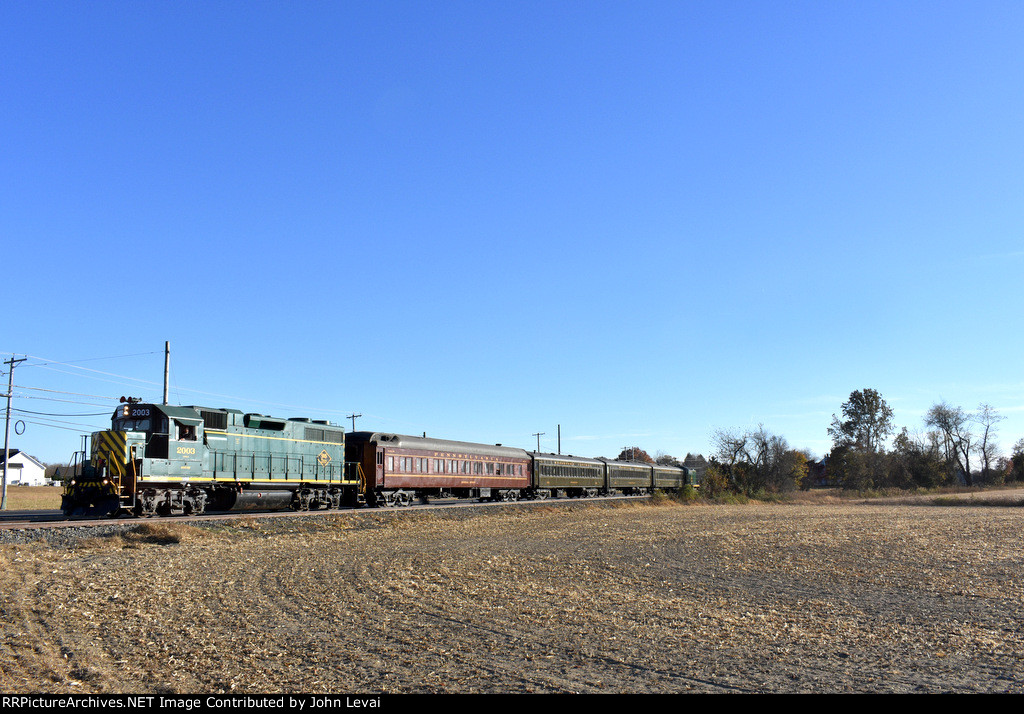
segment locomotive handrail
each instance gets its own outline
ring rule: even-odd
[[[136,465],[136,455],[137,445],[133,444],[129,447],[129,457],[131,465],[132,479],[132,507],[133,511],[137,504],[138,482],[138,477]]]
[[[367,492],[367,479],[361,463],[357,461],[355,462],[346,462],[346,466],[355,466],[358,479],[358,492],[364,494]],[[343,471],[342,478],[344,480],[347,476]]]

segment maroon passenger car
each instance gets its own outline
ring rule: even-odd
[[[368,505],[407,505],[415,498],[452,496],[462,498],[479,498],[483,500],[517,500],[528,492],[531,486],[530,459],[528,452],[514,448],[385,433],[353,432],[346,435],[346,461],[358,464],[361,494]]]

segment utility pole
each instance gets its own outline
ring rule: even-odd
[[[362,416],[362,414],[356,414],[354,413],[349,415],[345,418],[348,418],[352,420],[352,432],[355,432],[355,419]]]
[[[537,451],[539,454],[540,450],[539,436],[546,434],[542,432],[541,433],[537,433],[533,434],[537,439]]]
[[[9,373],[9,381],[7,394],[4,449],[4,458],[2,484],[2,497],[0,497],[0,510],[7,510],[7,491],[9,448],[9,431],[11,415],[11,401],[13,389],[13,370],[16,364],[26,361],[27,358],[15,359],[13,357],[4,363],[10,366]]]
[[[163,399],[163,405],[168,405],[169,385],[169,341],[165,341],[165,355],[164,376]]]
[[[557,428],[558,440],[557,439],[558,449],[558,453],[560,456],[561,452],[561,430],[560,423]]]

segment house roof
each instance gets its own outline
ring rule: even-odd
[[[18,455],[22,455],[22,458],[31,462],[40,468],[45,469],[47,466],[34,457],[17,449],[9,449],[9,457],[14,457]],[[4,462],[4,452],[0,449],[0,466],[2,466]]]

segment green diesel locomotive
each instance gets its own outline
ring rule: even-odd
[[[234,410],[192,406],[179,407],[130,401],[114,412],[111,429],[92,434],[90,459],[66,485],[61,506],[67,516],[108,516],[126,513],[142,516],[199,514],[211,509],[216,511],[288,508],[306,510],[357,504],[359,488],[358,470],[352,477],[345,472],[345,430],[328,422],[305,419],[281,419]]]

